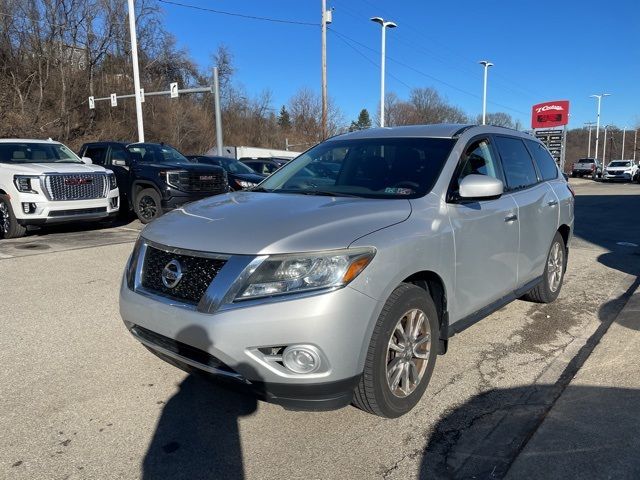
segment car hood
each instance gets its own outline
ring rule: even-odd
[[[37,175],[53,173],[103,173],[106,171],[102,166],[82,163],[24,163],[18,164],[4,163],[0,163],[0,167],[3,171],[10,172],[14,174],[33,175]]]
[[[149,240],[173,247],[228,254],[269,254],[299,252],[346,248],[355,240],[372,232],[406,220],[411,212],[410,202],[404,199],[388,200],[267,193],[243,191],[220,195],[189,204],[154,221],[145,228],[142,235]]]
[[[221,167],[213,165],[200,164],[196,164],[189,162],[182,162],[177,161],[173,162],[163,162],[159,163],[151,162],[139,162],[138,165],[143,166],[147,166],[160,169],[168,169],[183,170],[191,172],[211,172],[215,171],[217,172],[221,170]]]

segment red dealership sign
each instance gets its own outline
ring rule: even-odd
[[[532,128],[546,128],[566,125],[568,123],[569,115],[569,101],[565,100],[536,104],[532,108]]]

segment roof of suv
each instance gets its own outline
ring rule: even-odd
[[[390,137],[421,137],[444,138],[453,138],[465,131],[469,129],[488,130],[492,133],[502,131],[505,133],[514,134],[522,136],[526,133],[505,127],[501,127],[490,125],[458,124],[430,124],[428,125],[415,125],[392,127],[372,128],[346,133],[332,138],[337,139],[379,138]]]
[[[37,139],[14,138],[3,138],[5,139],[0,139],[0,143],[31,143],[54,144],[59,144],[60,142],[54,140],[48,139],[49,140]]]

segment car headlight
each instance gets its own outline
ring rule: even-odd
[[[277,255],[269,256],[249,277],[236,297],[235,301],[324,289],[340,288],[348,284],[359,275],[374,257],[376,251],[372,248],[365,248],[303,254]]]
[[[127,285],[130,290],[134,290],[135,285],[135,281],[136,269],[139,261],[139,257],[141,248],[144,241],[142,237],[139,235],[136,241],[132,252],[127,263],[125,271],[125,276]]]
[[[181,171],[161,171],[160,174],[161,176],[164,175],[166,176],[166,183],[170,186],[175,188],[180,189],[180,177]]]
[[[33,188],[34,180],[39,180],[39,176],[17,175],[14,178],[14,183],[18,191],[28,193],[37,193],[37,191]]]
[[[250,181],[236,179],[235,182],[238,186],[244,189],[251,188],[258,184]]]
[[[108,175],[109,185],[109,189],[112,190],[116,189],[117,187],[117,182],[115,174],[113,172],[109,172]]]

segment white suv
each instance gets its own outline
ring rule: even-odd
[[[39,225],[80,220],[93,220],[106,219],[116,214],[119,208],[119,192],[114,174],[100,166],[92,165],[90,159],[82,159],[61,143],[49,140],[0,139],[0,238],[14,238],[24,235],[27,225]]]

